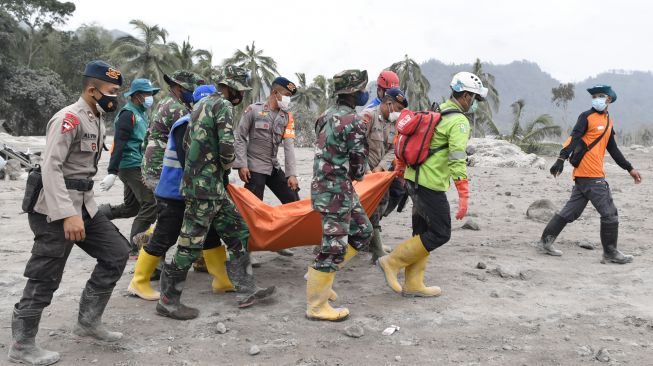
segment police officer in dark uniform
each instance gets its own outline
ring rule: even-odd
[[[115,111],[117,106],[117,93],[123,81],[121,73],[103,61],[92,61],[86,65],[83,75],[83,91],[78,101],[57,112],[47,124],[46,143],[39,180],[37,172],[30,172],[23,208],[28,212],[28,220],[35,237],[30,259],[27,263],[24,274],[28,279],[21,300],[13,307],[12,330],[13,341],[8,356],[11,361],[37,365],[49,365],[59,361],[59,353],[42,349],[34,343],[43,309],[49,305],[55,292],[59,286],[67,259],[74,244],[96,259],[97,263],[80,297],[78,321],[73,333],[82,336],[86,336],[105,341],[116,341],[122,338],[122,333],[108,331],[102,325],[101,318],[116,283],[120,279],[128,259],[129,243],[106,217],[98,212],[93,193],[93,182],[105,137],[104,113]],[[30,184],[38,179],[39,184]]]

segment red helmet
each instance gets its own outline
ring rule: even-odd
[[[377,86],[383,88],[383,89],[398,88],[400,87],[400,83],[397,73],[387,70],[383,70],[380,74],[377,80]]]

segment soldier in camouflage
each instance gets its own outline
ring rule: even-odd
[[[219,92],[203,98],[194,108],[184,140],[187,152],[181,190],[186,202],[186,206],[177,250],[170,264],[165,264],[161,279],[161,296],[156,309],[159,314],[180,320],[192,319],[198,316],[199,310],[181,304],[180,300],[188,270],[199,257],[209,229],[212,226],[227,245],[229,257],[227,268],[228,275],[236,286],[237,291],[245,294],[239,301],[239,307],[251,306],[255,300],[270,296],[275,291],[274,287],[262,289],[256,286],[253,276],[247,271],[250,261],[246,246],[249,238],[249,231],[245,222],[228,196],[223,181],[228,175],[235,157],[233,127],[233,107],[242,101],[244,92],[251,89],[247,86],[248,74],[244,69],[234,66],[228,66],[223,69],[221,77],[217,82]]]
[[[334,76],[334,85],[337,98],[336,104],[328,109],[316,122],[316,134],[317,138],[311,187],[311,195],[312,207],[321,214],[323,233],[321,249],[308,272],[307,285],[307,318],[314,320],[340,321],[348,318],[349,312],[346,308],[333,309],[327,300],[335,298],[332,287],[336,271],[355,255],[361,247],[368,245],[373,229],[353,187],[352,181],[362,181],[367,165],[367,145],[365,124],[356,114],[354,108],[358,106],[364,106],[369,96],[365,89],[368,80],[366,71],[354,70],[346,70]]]
[[[164,79],[169,86],[169,95],[161,100],[153,114],[151,120],[145,139],[144,145],[145,151],[142,166],[143,178],[146,186],[152,190],[155,189],[160,177],[163,163],[163,157],[171,127],[178,120],[186,114],[191,112],[191,106],[193,99],[193,92],[196,86],[204,84],[204,81],[200,75],[186,70],[179,70],[174,72],[171,76],[164,75]]]

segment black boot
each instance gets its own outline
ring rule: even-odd
[[[42,349],[35,344],[35,338],[38,331],[39,323],[41,318],[42,310],[27,310],[19,311],[14,307],[12,319],[12,332],[13,342],[9,350],[8,357],[11,362],[43,366],[54,364],[60,360],[59,353]]]
[[[567,224],[567,221],[559,215],[555,214],[544,229],[540,242],[543,250],[546,254],[554,256],[561,256],[563,252],[555,248],[553,244],[557,237]]]
[[[100,340],[110,342],[114,342],[119,340],[123,337],[123,333],[109,331],[105,328],[101,321],[103,313],[112,294],[112,290],[103,290],[99,291],[93,289],[87,285],[82,294],[80,299],[79,308],[78,322],[73,332],[79,336],[88,336]]]
[[[617,249],[618,231],[619,223],[603,223],[602,221],[600,232],[601,242],[604,250],[602,263],[610,263],[625,264],[633,262],[633,255],[625,255]]]
[[[266,298],[272,295],[275,291],[275,287],[261,288],[256,285],[251,269],[249,252],[237,258],[230,260],[226,262],[226,267],[228,275],[235,287],[237,292],[245,295],[238,298],[238,305],[242,308],[251,306],[258,300]]]
[[[101,204],[96,208],[98,208],[98,212],[104,214],[109,220],[113,220],[114,218],[114,214],[113,216],[111,205],[109,204]]]
[[[196,318],[199,314],[199,310],[195,308],[185,306],[180,300],[188,271],[189,270],[179,269],[173,264],[165,264],[163,270],[160,283],[161,291],[161,297],[157,304],[156,309],[158,314],[178,320],[188,320]]]

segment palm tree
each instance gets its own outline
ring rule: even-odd
[[[498,112],[500,103],[499,94],[495,86],[495,79],[494,75],[487,73],[483,70],[481,61],[478,57],[472,67],[472,72],[480,78],[483,84],[488,90],[488,94],[485,101],[480,102],[477,112],[472,117],[472,124],[473,126],[472,135],[476,137],[484,135],[482,132],[488,132],[495,135],[500,135],[499,131],[493,119],[493,112]],[[481,131],[481,125],[486,131]]]
[[[187,70],[192,70],[195,64],[195,60],[200,59],[204,59],[208,58],[209,60],[213,57],[208,51],[201,49],[196,49],[190,44],[189,40],[185,40],[187,41],[183,41],[181,46],[174,42],[171,42],[169,45],[173,56],[176,61],[177,67]]]
[[[308,85],[306,83],[306,77],[304,73],[295,73],[297,80],[297,93],[293,96],[293,100],[297,105],[301,105],[308,109],[314,109],[315,106],[319,109],[321,102],[323,98],[323,93],[322,89],[314,84]]]
[[[205,50],[197,50],[203,52],[198,52],[197,56],[197,61],[191,70],[205,77],[206,79],[211,80],[215,73],[221,71],[221,67],[217,66],[213,66],[213,55],[211,51]]]
[[[266,98],[266,86],[268,91],[276,75],[278,75],[276,62],[273,58],[263,55],[263,50],[257,50],[254,41],[251,46],[247,45],[244,50],[236,50],[232,56],[223,62],[224,65],[233,64],[249,70],[251,74],[250,85],[253,89],[248,93],[246,93],[242,104],[246,106],[254,102],[261,101]]]
[[[171,55],[170,48],[166,43],[168,32],[157,25],[151,26],[140,20],[133,20],[129,22],[140,32],[140,39],[129,35],[118,38],[112,45],[109,57],[119,65],[121,69],[129,78],[144,77],[156,82],[160,85],[165,85],[163,78],[163,73],[172,71],[175,66],[175,62]]]
[[[428,93],[430,89],[430,82],[422,75],[420,66],[406,54],[404,60],[394,63],[388,69],[395,72],[399,77],[401,87],[405,92],[409,102],[409,108],[412,110],[426,110],[431,106],[428,97]]]
[[[318,111],[320,114],[326,110],[334,94],[333,95],[334,90],[333,79],[327,79],[324,75],[319,75],[314,78],[312,83],[310,87],[314,89],[316,94],[318,97]]]
[[[505,137],[507,140],[518,145],[529,152],[535,152],[540,150],[545,144],[541,142],[546,138],[560,136],[562,132],[561,127],[555,124],[552,117],[547,114],[540,115],[524,127],[521,126],[522,113],[526,102],[522,99],[519,99],[511,105],[513,116],[513,124],[510,135]]]

